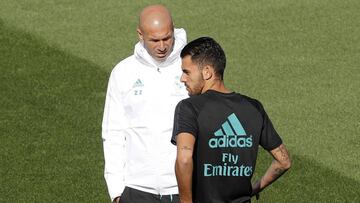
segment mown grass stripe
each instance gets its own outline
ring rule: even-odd
[[[1,173],[0,202],[51,202],[55,201],[76,202],[84,202],[90,199],[95,202],[104,202],[108,200],[106,189],[102,176],[103,170],[103,157],[100,133],[101,118],[108,74],[97,66],[93,64],[46,45],[42,40],[24,32],[5,27],[0,20],[0,72],[0,88],[1,92],[0,119],[1,145],[0,149],[1,165]]]

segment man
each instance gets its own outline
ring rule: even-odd
[[[186,203],[191,202],[200,203],[231,203],[250,202],[252,196],[258,193],[274,181],[290,168],[291,162],[286,148],[273,126],[263,107],[259,101],[231,91],[225,87],[223,77],[226,61],[224,52],[218,43],[210,38],[204,37],[195,40],[186,45],[181,53],[183,73],[181,79],[191,97],[183,100],[176,106],[172,142],[177,145],[177,156],[175,168],[181,202]],[[259,144],[271,153],[274,159],[264,176],[257,182],[251,186],[251,178],[255,169],[256,158]]]
[[[179,202],[178,191],[174,169],[176,154],[176,147],[170,143],[173,123],[172,119],[176,104],[187,96],[185,88],[179,80],[181,73],[181,64],[180,51],[186,44],[186,32],[182,29],[174,29],[172,19],[169,10],[161,5],[153,5],[145,8],[141,11],[137,31],[140,42],[135,45],[134,55],[125,59],[115,66],[110,76],[106,98],[102,129],[102,133],[105,162],[105,177],[111,199],[116,202],[126,203],[163,202]]]

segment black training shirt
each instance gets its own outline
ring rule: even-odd
[[[265,149],[269,151],[276,148],[283,142],[275,130],[270,120],[259,101],[237,93],[221,93],[213,90],[209,90],[201,95],[194,96],[181,101],[177,106],[175,112],[173,134],[171,142],[176,145],[176,137],[179,133],[186,132],[191,133],[195,137],[193,173],[193,199],[194,203],[227,203],[238,202],[249,199],[252,191],[251,182],[251,178],[255,169],[258,147],[260,145]]]

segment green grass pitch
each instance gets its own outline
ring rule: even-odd
[[[232,89],[261,100],[276,128],[283,138],[292,156],[294,167],[274,184],[261,193],[260,200],[253,202],[360,202],[360,163],[359,159],[360,137],[360,1],[354,0],[267,0],[251,1],[245,0],[233,1],[143,1],[25,0],[0,0],[0,202],[110,202],[103,177],[103,158],[101,134],[101,124],[107,80],[112,67],[119,61],[133,52],[133,47],[137,40],[136,30],[137,14],[142,7],[152,3],[161,2],[171,9],[176,26],[187,29],[189,41],[203,35],[214,37],[225,49],[228,61],[225,77],[226,84]],[[259,177],[270,163],[272,157],[262,150],[259,155],[255,177]]]

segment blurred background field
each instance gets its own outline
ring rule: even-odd
[[[137,40],[136,30],[138,13],[142,7],[154,3],[164,3],[172,12],[176,27],[186,28],[189,41],[204,35],[214,37],[224,47],[228,60],[225,81],[230,88],[260,100],[265,107],[276,128],[283,138],[293,158],[293,168],[274,184],[261,193],[260,200],[253,202],[360,202],[360,114],[360,0],[313,0],[205,1],[127,1],[102,0],[98,1],[46,0],[0,0],[0,202],[110,202],[103,177],[103,158],[101,134],[101,124],[107,80],[113,66],[123,58],[133,53],[133,47]],[[262,174],[272,159],[266,152],[260,151],[255,177]]]

